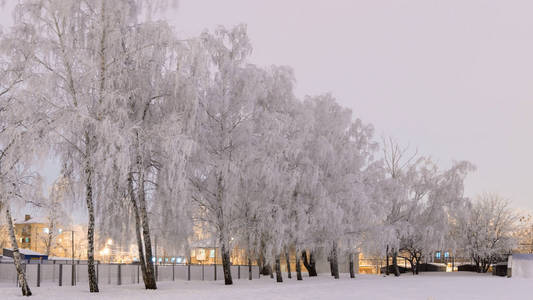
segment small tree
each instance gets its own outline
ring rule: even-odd
[[[468,203],[458,212],[455,222],[455,233],[458,243],[471,258],[475,262],[478,272],[487,272],[491,264],[495,263],[504,258],[513,248],[516,244],[516,240],[513,236],[518,218],[509,207],[509,202],[497,194],[486,193],[477,197],[476,201],[472,203]]]

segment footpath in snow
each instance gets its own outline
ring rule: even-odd
[[[252,281],[244,280],[237,280],[233,286],[224,286],[223,281],[192,281],[158,282],[159,289],[155,291],[144,290],[140,285],[108,286],[102,286],[100,294],[90,294],[85,286],[68,287],[46,286],[32,288],[33,296],[29,299],[110,299],[114,300],[123,299],[131,300],[144,299],[197,299],[268,300],[328,299],[332,300],[349,299],[365,300],[370,299],[387,299],[430,300],[458,299],[479,300],[531,299],[531,288],[532,280],[524,279],[499,277],[483,274],[460,272],[462,273],[425,273],[418,276],[403,274],[400,278],[386,277],[375,275],[358,275],[356,279],[350,279],[347,274],[342,274],[341,279],[335,280],[326,274],[322,274],[317,278],[304,277],[304,281],[284,278],[285,282],[279,283],[267,277]],[[20,296],[20,289],[3,284],[0,288],[1,299],[28,299]]]

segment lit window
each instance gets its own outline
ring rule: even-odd
[[[155,264],[156,258],[154,257],[152,257],[152,262],[154,262]]]
[[[62,229],[60,227],[58,230],[59,235],[60,234],[62,233]]]
[[[214,258],[215,256],[215,250],[210,250],[210,258]]]
[[[175,260],[175,258],[173,256],[171,259],[171,262],[174,262]]]
[[[441,257],[441,253],[440,252],[436,252],[435,257],[438,259],[442,258]]]
[[[444,255],[445,258],[448,258],[449,256],[449,252],[445,252]]]
[[[178,257],[177,259],[177,263],[181,263],[182,262],[182,258]]]
[[[49,232],[49,228],[44,228],[43,231],[44,233],[48,234]]]
[[[25,240],[26,243],[29,243],[30,242],[30,238],[26,237]]]
[[[158,258],[160,259],[157,261],[162,262],[162,258]]]
[[[168,258],[165,258],[165,262],[168,262]]]

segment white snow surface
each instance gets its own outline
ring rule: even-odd
[[[246,280],[236,280],[233,286],[225,286],[222,281],[192,281],[158,282],[158,290],[152,291],[145,290],[141,285],[103,286],[99,294],[89,294],[87,286],[83,285],[72,287],[59,287],[50,285],[32,288],[33,295],[30,299],[126,299],[130,300],[145,299],[210,299],[259,300],[266,299],[291,300],[306,299],[358,299],[362,300],[373,299],[407,299],[411,300],[478,299],[488,300],[499,299],[531,299],[530,287],[533,281],[529,279],[498,277],[487,274],[480,274],[465,272],[455,273],[426,273],[416,276],[405,274],[398,278],[373,275],[358,275],[356,279],[350,279],[347,274],[342,274],[341,279],[335,280],[330,276],[322,274],[317,278],[304,277],[303,282],[285,278],[283,283],[278,283],[267,277],[250,281]],[[21,296],[20,289],[11,285],[1,284],[0,289],[1,299],[29,299]]]
[[[512,268],[512,274],[513,278],[529,278],[529,279],[533,278],[533,254],[513,254],[510,259],[510,264]]]

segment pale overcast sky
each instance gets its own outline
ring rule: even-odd
[[[421,154],[429,154],[445,168],[453,160],[470,160],[479,168],[467,180],[467,195],[471,196],[484,191],[497,192],[513,201],[515,207],[533,209],[532,171],[533,167],[533,83],[533,1],[451,0],[330,1],[286,0],[253,1],[245,0],[181,0],[177,10],[168,12],[167,16],[182,36],[191,36],[219,25],[231,26],[246,22],[254,47],[252,62],[262,65],[276,64],[293,66],[296,75],[298,96],[330,92],[344,105],[352,108],[355,116],[375,125],[377,135],[392,135],[399,141],[417,148]],[[9,24],[9,13],[6,8],[0,13],[0,24]],[[47,170],[49,178],[58,172]]]

